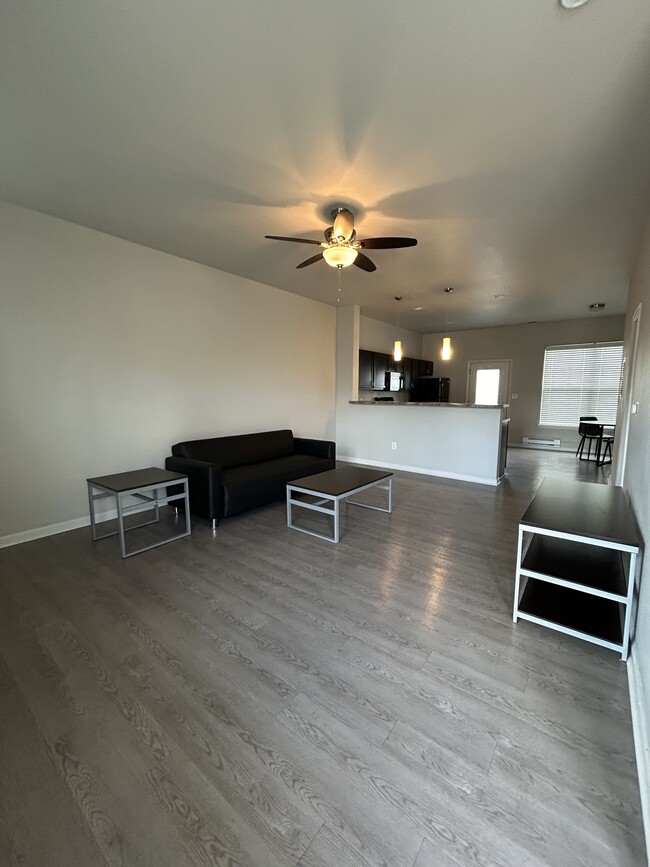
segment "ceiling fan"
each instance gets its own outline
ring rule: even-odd
[[[340,269],[353,264],[365,271],[371,272],[376,270],[376,266],[361,250],[366,249],[391,249],[415,246],[417,242],[415,238],[399,237],[382,237],[357,240],[352,211],[344,207],[339,207],[332,210],[333,225],[325,230],[325,243],[310,239],[276,236],[264,236],[269,239],[296,242],[317,245],[323,248],[319,253],[302,262],[296,267],[300,269],[323,259],[332,267]]]

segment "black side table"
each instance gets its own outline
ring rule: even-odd
[[[126,558],[191,534],[188,485],[188,477],[182,474],[158,468],[153,467],[138,470],[87,479],[92,538],[95,541],[119,534],[122,558]],[[125,532],[160,521],[159,506],[182,499],[185,501],[185,528],[184,532],[126,553]],[[116,497],[117,507],[118,530],[100,535],[96,533],[95,501],[112,496]],[[154,509],[155,515],[154,519],[126,528],[124,526],[124,516],[142,508],[142,502],[150,503]],[[169,487],[182,485],[184,492],[169,495]],[[123,505],[124,497],[133,497],[141,502],[130,505]],[[94,493],[94,489],[98,489],[102,493]]]

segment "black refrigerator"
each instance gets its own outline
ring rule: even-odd
[[[450,379],[446,377],[422,376],[417,378],[415,385],[411,391],[410,400],[416,402],[434,402],[445,403],[449,402],[449,391]]]

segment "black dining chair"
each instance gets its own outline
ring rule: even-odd
[[[600,448],[603,437],[603,425],[597,423],[597,417],[589,416],[584,417],[580,417],[580,422],[578,432],[581,438],[576,452],[576,456],[583,461],[585,443],[588,447],[588,452],[586,460],[590,460],[592,446],[595,442],[595,453],[594,457],[597,463],[600,459]]]
[[[612,463],[612,450],[614,438],[613,436],[603,436],[601,439],[597,464],[601,466]]]

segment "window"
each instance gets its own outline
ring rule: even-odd
[[[499,392],[500,369],[479,369],[476,373],[476,390],[474,403],[482,405],[497,405]]]
[[[596,416],[599,423],[614,425],[616,420],[623,351],[622,343],[578,345],[548,347],[545,351],[540,414],[540,425],[577,428],[580,416]]]

